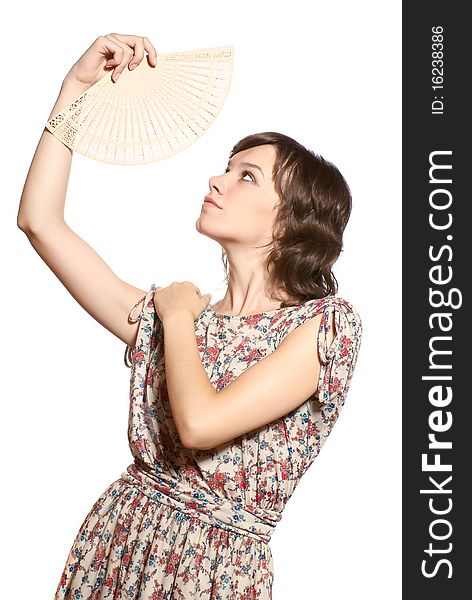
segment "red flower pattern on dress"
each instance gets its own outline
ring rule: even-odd
[[[269,544],[257,534],[250,535],[250,527],[265,527],[269,538],[274,525],[268,527],[269,517],[276,522],[300,479],[318,455],[341,412],[359,352],[362,329],[360,318],[350,302],[335,296],[310,300],[300,305],[245,317],[216,314],[207,307],[195,322],[196,345],[208,378],[217,391],[228,385],[244,371],[276,349],[287,335],[308,319],[323,313],[317,340],[312,344],[319,349],[322,361],[317,392],[298,407],[275,421],[210,450],[191,450],[181,444],[174,422],[166,385],[162,326],[155,312],[152,287],[143,300],[135,348],[130,351],[131,369],[128,439],[134,462],[101,494],[84,520],[74,541],[59,581],[54,600],[111,598],[161,600],[184,600],[195,597],[201,600],[268,600],[272,597],[273,563]],[[330,331],[330,312],[334,314],[335,331]]]

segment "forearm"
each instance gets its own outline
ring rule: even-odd
[[[22,230],[39,231],[50,223],[64,220],[64,210],[67,187],[70,173],[73,152],[46,129],[44,129],[32,160],[21,197],[17,219],[17,224]],[[86,90],[87,86],[78,82],[68,75],[64,80],[56,102],[46,122]]]
[[[168,395],[176,425],[184,445],[197,445],[200,438],[202,425],[205,421],[205,417],[212,409],[217,393],[208,378],[200,357],[196,340],[193,316],[189,313],[175,313],[164,319],[163,323],[164,331],[164,352]]]

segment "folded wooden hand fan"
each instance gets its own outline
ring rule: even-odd
[[[47,122],[46,128],[69,148],[87,157],[104,162],[126,165],[150,163],[167,158],[189,146],[206,132],[222,108],[229,90],[233,67],[233,46],[226,46],[163,54],[157,53],[156,67],[150,67],[145,57],[134,70],[124,69],[116,83],[111,80],[111,72],[107,74]]]

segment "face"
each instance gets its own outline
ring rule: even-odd
[[[272,145],[267,144],[242,151],[234,155],[224,173],[211,177],[209,181],[209,195],[221,208],[207,202],[202,205],[201,212],[196,224],[197,231],[221,243],[238,243],[254,246],[271,242],[275,215],[275,208],[279,198],[273,186],[272,173],[276,152]]]

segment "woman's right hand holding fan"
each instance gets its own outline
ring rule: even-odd
[[[66,77],[80,83],[85,87],[90,87],[102,78],[108,71],[113,70],[112,81],[116,82],[120,74],[127,66],[131,70],[141,62],[146,50],[149,65],[154,68],[156,64],[156,50],[147,37],[112,33],[107,35],[98,37],[72,67]]]

